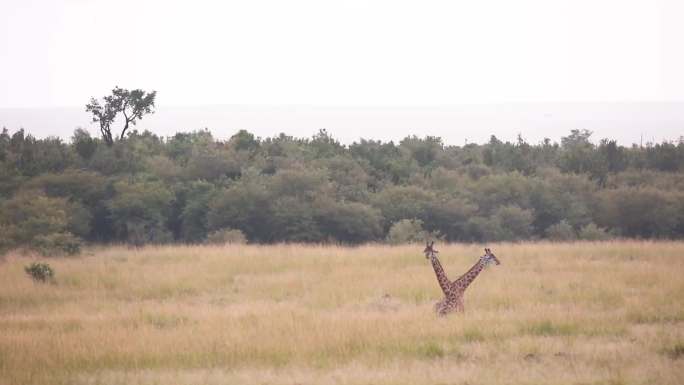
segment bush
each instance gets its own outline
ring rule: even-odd
[[[379,211],[365,204],[354,202],[336,202],[329,200],[322,199],[315,203],[316,209],[316,219],[319,224],[322,235],[336,241],[349,244],[355,244],[375,240],[382,234],[381,219],[381,215]]]
[[[546,231],[546,235],[550,240],[557,241],[571,241],[576,239],[576,234],[573,228],[565,219],[560,222],[550,226]]]
[[[46,263],[39,263],[35,262],[27,266],[23,267],[25,271],[34,281],[43,283],[54,280],[54,272],[52,268]]]
[[[684,357],[684,343],[680,342],[679,342],[677,343],[676,343],[672,346],[667,347],[661,350],[661,352],[665,354],[674,360]]]
[[[74,255],[79,254],[81,250],[81,242],[79,238],[75,237],[70,233],[67,233],[53,233],[46,235],[42,235],[36,236],[31,245],[36,250],[40,253],[45,256]]]
[[[207,243],[216,244],[243,244],[247,243],[247,239],[242,231],[235,229],[223,229],[212,232],[208,235],[207,239]]]
[[[532,226],[533,210],[526,210],[514,205],[499,207],[493,215],[485,218],[477,216],[470,218],[467,225],[467,231],[470,235],[470,238],[479,241],[514,241],[528,239],[532,236]]]
[[[322,242],[324,238],[316,221],[314,209],[311,204],[305,200],[289,196],[284,196],[275,200],[272,205],[273,213],[271,224],[273,241],[300,242]]]
[[[681,234],[681,222],[678,215],[672,213],[678,213],[684,196],[680,193],[673,191],[664,191],[650,187],[640,187],[638,188],[620,188],[601,191],[598,195],[599,199],[594,217],[594,221],[599,225],[618,230],[627,237],[664,238],[673,238]]]
[[[3,237],[10,247],[28,246],[37,237],[67,231],[68,222],[68,204],[64,198],[50,198],[36,191],[19,193],[0,204],[0,226],[3,230]]]
[[[242,178],[228,188],[219,191],[208,201],[207,226],[209,230],[219,231],[226,228],[240,229],[251,241],[262,242],[268,242],[273,230],[269,226],[272,217],[271,206],[272,202],[262,176],[253,177],[242,177]]]
[[[496,240],[503,240],[510,241],[524,239],[528,239],[532,234],[532,221],[534,216],[532,210],[526,210],[514,205],[500,207],[495,213],[495,219],[499,223],[502,230],[497,236]]]
[[[611,235],[604,229],[599,227],[592,222],[582,227],[579,232],[579,238],[583,240],[597,241],[600,240],[606,240],[611,238]]]
[[[413,243],[420,243],[425,241],[429,235],[423,228],[423,222],[419,219],[403,219],[396,222],[391,226],[386,239],[387,242],[392,244]]]
[[[114,183],[113,187],[115,194],[107,203],[115,233],[121,240],[137,246],[149,243],[165,243],[171,241],[171,236],[165,225],[174,196],[164,183],[144,181],[138,182],[126,181],[122,180]]]

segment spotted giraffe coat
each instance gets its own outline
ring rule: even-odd
[[[452,282],[447,277],[435,252],[430,245],[428,249],[429,253],[429,257],[437,278],[439,284],[445,296],[442,300],[436,303],[434,308],[437,314],[441,316],[445,316],[452,312],[462,312],[464,309],[463,299],[464,293],[467,288],[487,265],[491,262],[499,263],[489,249],[485,249],[485,255],[481,257],[475,265],[459,278]]]

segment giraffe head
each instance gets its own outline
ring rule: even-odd
[[[499,261],[489,248],[484,248],[485,254],[479,259],[486,265],[490,265],[488,264],[494,263],[499,266],[500,262]]]
[[[433,248],[434,242],[434,241],[431,242],[426,242],[426,248],[423,250],[427,260],[428,259],[430,258],[439,252]]]

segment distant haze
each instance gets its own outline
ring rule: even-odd
[[[684,103],[518,103],[514,104],[490,104],[429,107],[336,107],[289,105],[279,106],[242,106],[238,105],[182,107],[160,107],[156,113],[143,119],[135,128],[141,130],[148,129],[161,136],[170,136],[180,131],[190,131],[207,128],[218,138],[228,138],[240,129],[245,129],[263,138],[283,133],[298,137],[309,137],[324,128],[343,143],[349,144],[362,138],[389,141],[397,141],[409,135],[430,135],[442,137],[446,144],[461,145],[467,142],[487,142],[492,134],[500,139],[514,141],[519,134],[530,143],[537,143],[546,138],[557,142],[572,129],[587,129],[594,132],[592,139],[596,142],[603,138],[616,139],[620,144],[627,145],[650,142],[675,141],[684,135]],[[97,123],[91,123],[89,115],[81,108],[22,108],[16,109],[0,109],[0,125],[13,131],[22,128],[37,137],[56,136],[68,139],[76,127],[85,128],[95,136],[100,136]],[[115,131],[120,129],[121,121],[114,123]]]
[[[202,0],[1,0],[0,5],[0,108],[82,106],[91,97],[102,97],[115,86],[159,91],[159,107],[221,104],[260,105],[393,106],[431,106],[490,103],[621,102],[684,102],[684,0],[489,0],[467,1],[347,0],[246,0],[224,1]]]
[[[545,137],[557,140],[573,128],[594,130],[594,139],[615,138],[624,144],[677,139],[682,133],[684,93],[684,0],[481,0],[475,1],[409,0],[246,0],[224,1],[202,0],[0,0],[0,124],[12,129],[23,127],[39,136],[69,136],[77,125],[97,132],[82,109],[91,97],[107,96],[115,86],[158,91],[158,112],[140,125],[162,135],[208,127],[219,137],[227,137],[242,127],[262,137],[283,133],[305,137],[325,127],[345,144],[363,137],[395,141],[409,134],[442,136],[447,143],[484,142],[493,134],[512,141],[519,133],[533,143]]]

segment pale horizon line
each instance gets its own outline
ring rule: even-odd
[[[290,107],[337,108],[353,108],[364,109],[368,108],[407,109],[434,109],[465,106],[486,106],[509,105],[515,106],[522,105],[595,105],[601,104],[608,105],[633,104],[684,104],[684,100],[622,100],[604,101],[606,100],[584,101],[561,100],[555,101],[521,101],[517,100],[509,101],[473,102],[446,103],[440,104],[422,104],[418,103],[408,104],[359,104],[307,103],[217,103],[187,104],[167,104],[156,106],[156,108],[184,108],[207,107]],[[80,105],[20,106],[0,106],[0,110],[56,109],[75,108],[84,108],[88,101]]]

